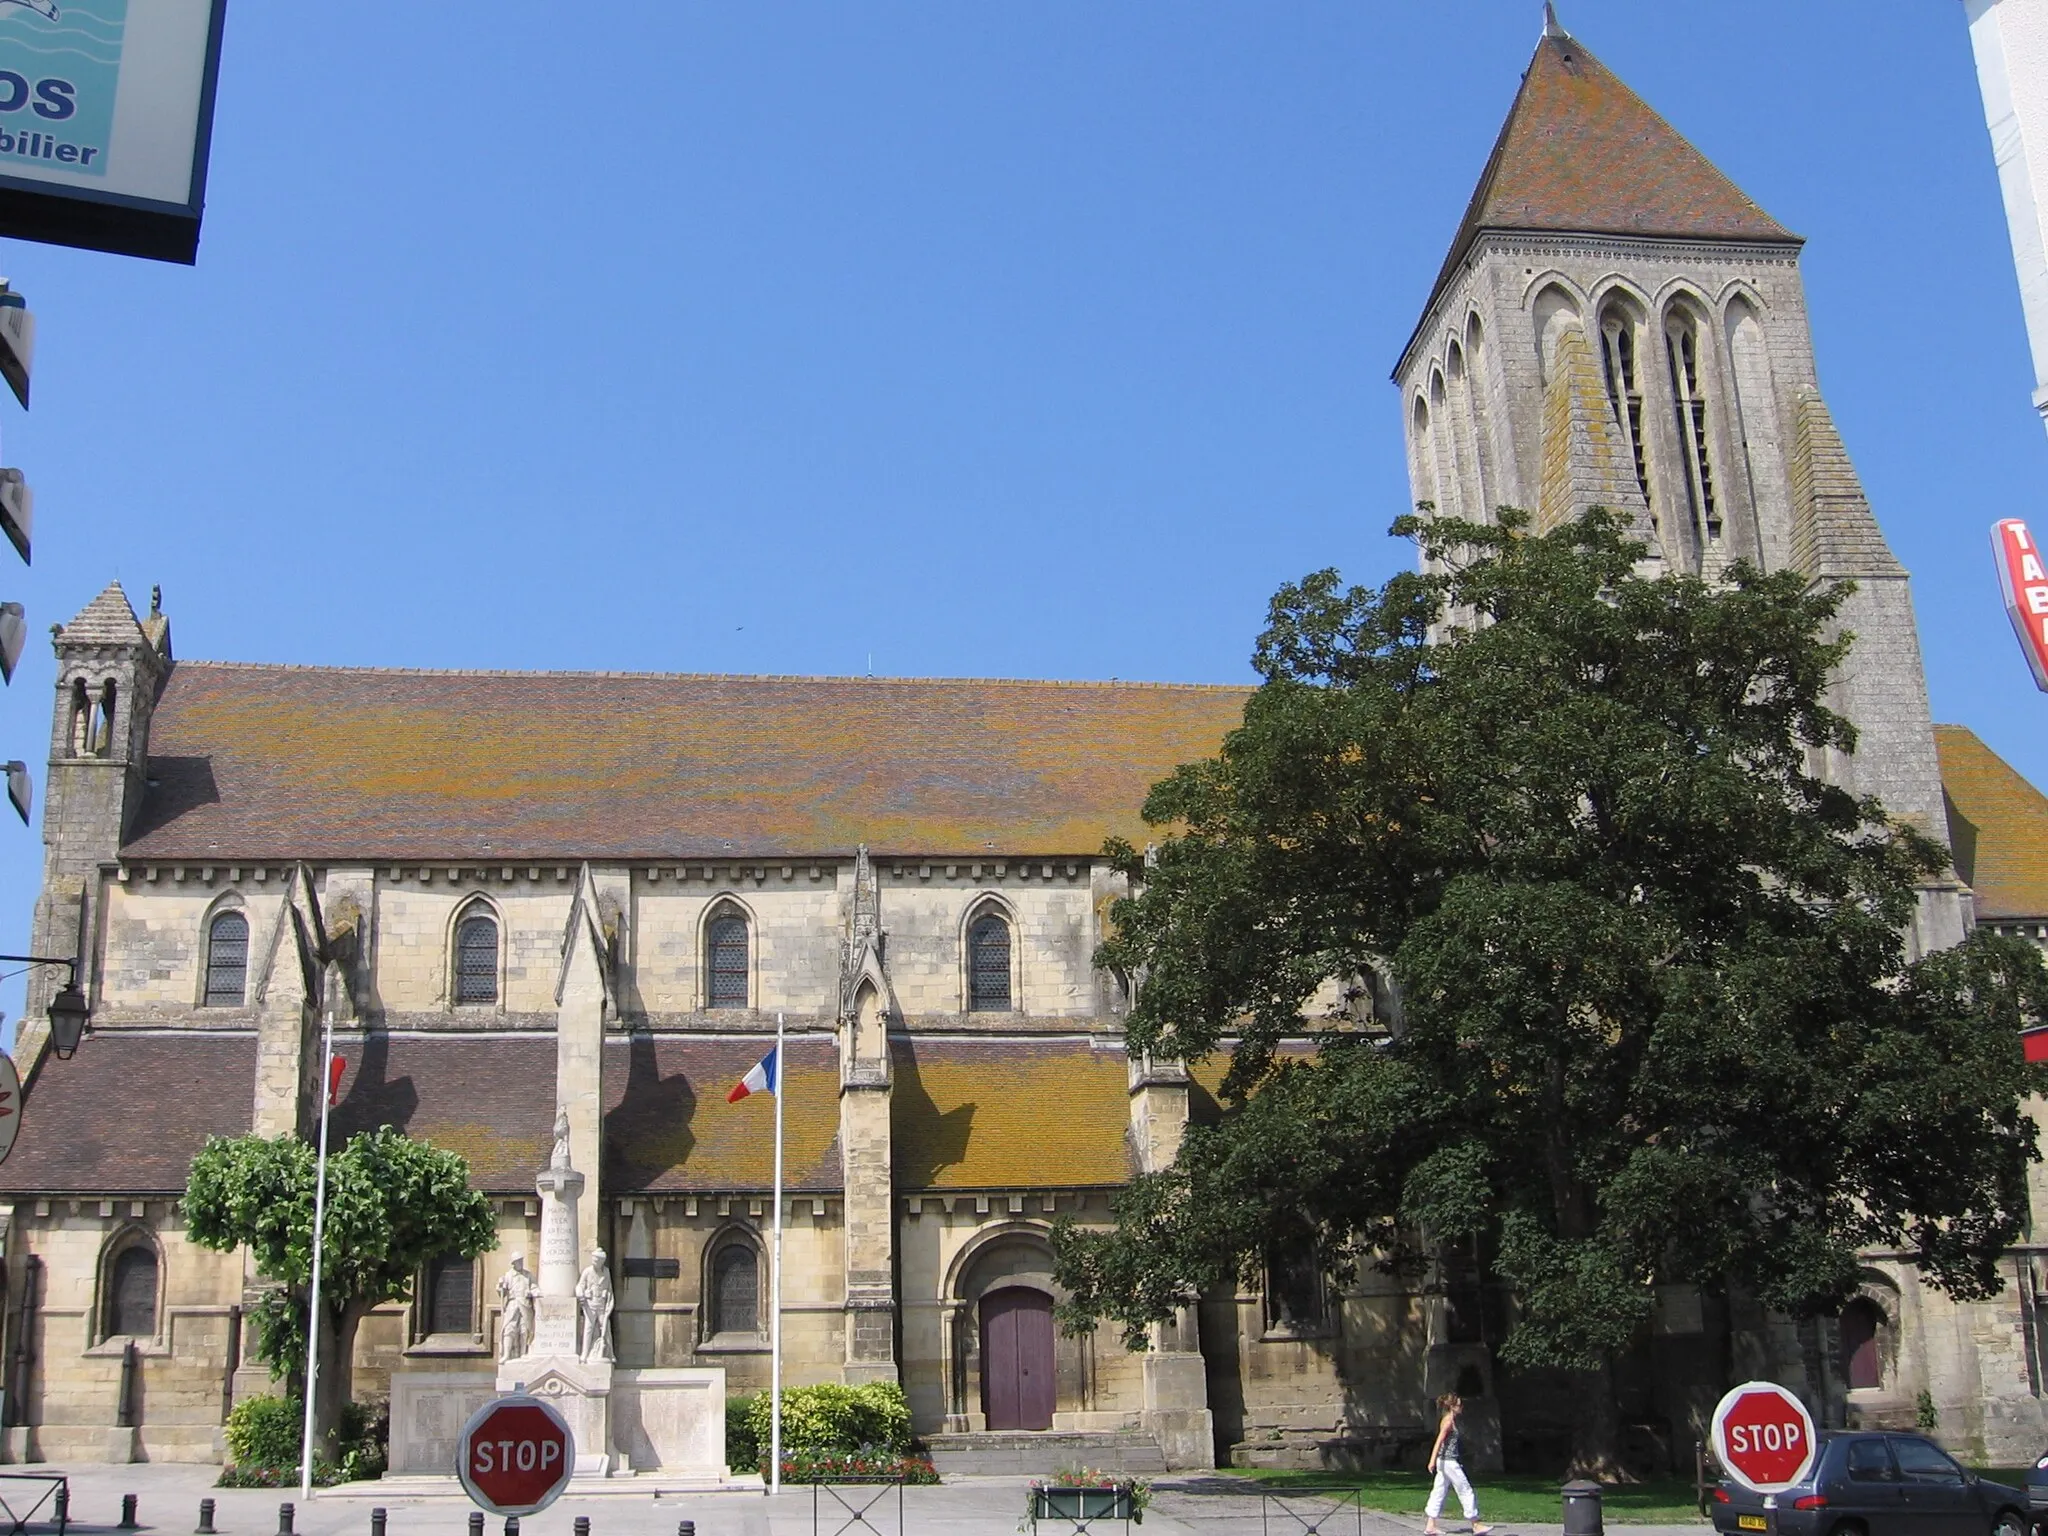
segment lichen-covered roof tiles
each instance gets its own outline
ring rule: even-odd
[[[553,1032],[524,1037],[451,1033],[392,1036],[376,1033],[337,1046],[349,1060],[331,1130],[337,1138],[387,1124],[466,1157],[474,1186],[492,1194],[529,1193],[551,1150],[557,1046]],[[725,1094],[773,1043],[772,1037],[635,1036],[607,1042],[603,1185],[611,1193],[769,1190],[773,1183],[773,1104],[764,1098],[728,1105]],[[830,1039],[794,1038],[789,1043],[785,1112],[785,1183],[792,1192],[838,1189],[836,1048]]]
[[[1131,1177],[1127,1062],[1121,1048],[1099,1049],[1086,1040],[938,1040],[913,1036],[893,1041],[892,1142],[894,1182],[898,1190],[1072,1187],[1121,1185]]]
[[[2020,918],[2048,919],[2048,799],[1966,727],[1939,724],[1934,727],[1948,812],[1950,836],[1957,872],[1973,890],[1978,918],[1985,920]]]
[[[1797,244],[1800,238],[1783,228],[1578,41],[1561,31],[1545,30],[1458,229],[1432,294],[1432,306],[1478,234],[1490,230]]]
[[[1139,810],[1149,786],[1181,763],[1210,756],[1240,719],[1247,688],[1148,684],[808,677],[391,671],[183,662],[174,665],[151,722],[151,788],[123,853],[132,858],[333,860],[731,858],[848,854],[863,841],[882,854],[1090,855],[1113,833],[1143,841]]]
[[[0,1193],[178,1194],[186,1188],[190,1162],[211,1135],[244,1135],[251,1126],[256,1058],[255,1033],[151,1032],[101,1029],[85,1039],[69,1061],[46,1056],[38,1067],[21,1112],[18,1141],[0,1171]]]

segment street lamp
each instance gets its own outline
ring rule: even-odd
[[[0,955],[0,961],[22,962],[31,965],[64,965],[67,969],[67,981],[50,1000],[47,1009],[53,1051],[60,1060],[67,1060],[72,1057],[89,1025],[90,1005],[76,983],[76,961],[68,958],[53,958],[22,955]]]

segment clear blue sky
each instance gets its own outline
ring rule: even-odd
[[[0,258],[41,323],[34,413],[0,405],[0,441],[38,491],[37,564],[0,577],[39,637],[117,575],[140,606],[161,582],[180,656],[318,664],[829,672],[1205,680],[1240,680],[1272,589],[1323,564],[1375,581],[1410,559],[1384,532],[1407,498],[1391,369],[1538,35],[1536,0],[1194,4],[960,3],[317,6],[236,0],[228,19],[204,238],[196,270],[10,243]],[[1801,234],[1823,386],[1893,546],[1912,570],[1937,719],[1967,722],[2037,782],[2048,783],[2048,719],[2000,610],[1985,529],[1999,515],[2047,516],[2048,438],[2036,422],[2015,281],[1959,0],[1716,0],[1710,5],[1563,0],[1563,21],[1778,219]],[[51,707],[51,657],[40,637],[0,705],[0,747],[43,771]],[[38,833],[0,826],[0,948],[25,948],[40,859]],[[0,986],[10,1032],[22,984]]]

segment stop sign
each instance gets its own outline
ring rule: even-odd
[[[1718,1403],[1712,1425],[1712,1449],[1723,1467],[1734,1480],[1757,1493],[1781,1493],[1801,1481],[1811,1469],[1817,1450],[1817,1435],[1811,1415],[1797,1396],[1775,1383],[1753,1381],[1731,1389]]]
[[[511,1394],[485,1404],[468,1420],[457,1443],[457,1476],[476,1503],[494,1514],[525,1516],[546,1508],[560,1495],[570,1478],[575,1456],[573,1437],[564,1417],[551,1405],[531,1395]]]

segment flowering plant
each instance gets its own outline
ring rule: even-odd
[[[849,1453],[814,1453],[798,1452],[785,1455],[780,1466],[783,1483],[880,1482],[901,1482],[912,1485],[938,1484],[940,1479],[929,1457],[871,1448]],[[765,1474],[767,1460],[764,1456],[761,1467]]]
[[[1033,1479],[1028,1487],[1025,1515],[1019,1526],[1020,1532],[1029,1529],[1044,1513],[1054,1518],[1075,1518],[1070,1514],[1053,1515],[1046,1508],[1048,1501],[1044,1495],[1053,1490],[1074,1489],[1099,1490],[1123,1496],[1119,1502],[1128,1508],[1130,1520],[1142,1524],[1144,1511],[1151,1504],[1152,1492],[1149,1480],[1078,1466],[1061,1467],[1051,1477]]]

